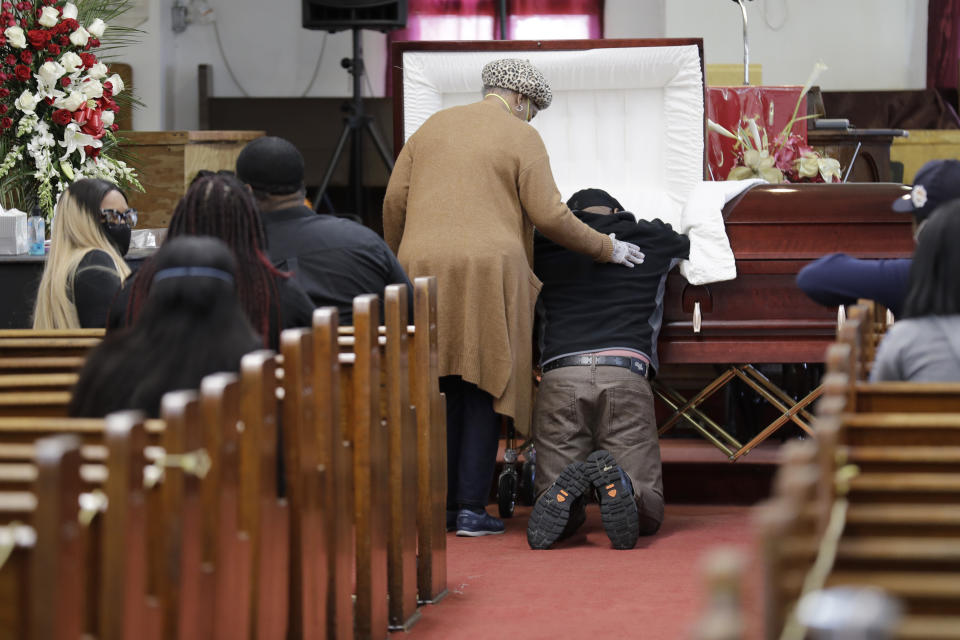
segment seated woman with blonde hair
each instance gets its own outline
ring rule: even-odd
[[[111,302],[130,270],[123,258],[129,247],[131,229],[136,223],[136,211],[129,208],[125,195],[116,185],[102,179],[81,179],[70,185],[58,201],[52,223],[50,249],[39,287],[34,312],[34,329],[105,328]]]
[[[960,238],[960,199],[942,205],[918,227],[916,247],[910,271],[910,284],[902,316],[889,330],[880,344],[870,378],[874,381],[948,382],[960,381],[960,252],[956,249]]]

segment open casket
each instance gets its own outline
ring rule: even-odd
[[[805,263],[828,252],[841,251],[860,257],[909,257],[913,247],[909,217],[891,213],[890,204],[909,189],[897,184],[831,184],[755,185],[717,211],[717,226],[722,220],[735,263],[736,278],[693,286],[675,270],[668,278],[659,350],[660,364],[720,364],[722,373],[689,399],[664,384],[654,384],[658,395],[674,412],[660,426],[661,434],[683,420],[736,460],[789,421],[810,432],[808,406],[821,393],[818,387],[801,399],[792,398],[752,365],[762,363],[816,363],[824,361],[826,347],[836,334],[837,311],[815,305],[795,286],[795,275]],[[530,123],[541,132],[561,195],[565,198],[580,188],[600,186],[641,217],[662,219],[685,231],[688,200],[705,178],[705,123],[702,39],[661,39],[651,40],[502,41],[488,42],[396,42],[392,48],[395,153],[429,115],[441,109],[480,100],[480,72],[485,62],[502,57],[526,57],[543,72],[555,95],[552,107]],[[743,444],[698,408],[707,398],[735,378],[748,385],[780,411],[777,418]]]

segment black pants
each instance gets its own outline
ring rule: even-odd
[[[483,509],[488,501],[495,468],[500,429],[500,417],[494,412],[492,396],[471,383],[463,381],[459,376],[445,376],[440,378],[440,389],[446,395],[447,415],[448,484],[447,509]]]

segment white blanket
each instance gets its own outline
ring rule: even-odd
[[[691,284],[698,285],[735,279],[736,275],[735,259],[725,231],[722,209],[730,200],[757,184],[764,184],[764,180],[753,179],[741,181],[701,182],[696,184],[682,207],[674,202],[665,191],[647,190],[631,201],[622,201],[623,206],[632,212],[636,218],[649,220],[659,218],[690,238],[690,258],[680,262],[680,272]]]

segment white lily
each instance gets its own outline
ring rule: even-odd
[[[707,123],[708,129],[720,135],[736,140],[737,136],[732,133],[721,125],[715,122],[708,118]]]
[[[60,160],[66,160],[74,151],[79,151],[81,164],[86,158],[84,148],[88,146],[95,148],[101,148],[102,142],[94,138],[90,135],[80,132],[80,127],[74,122],[67,125],[64,134],[64,139],[58,143],[66,149]]]

